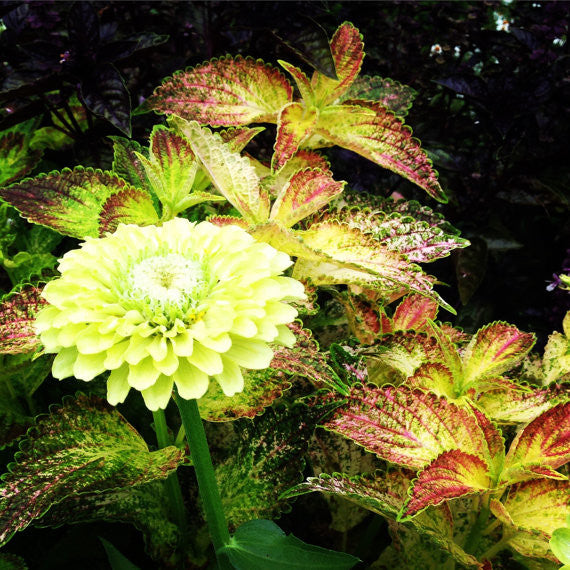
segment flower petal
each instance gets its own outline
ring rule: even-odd
[[[193,349],[193,336],[186,331],[171,338],[171,341],[173,348],[175,354],[180,357],[187,357],[192,355]]]
[[[137,335],[130,338],[128,347],[124,354],[124,360],[130,364],[135,365],[148,355],[148,347],[152,342],[153,339],[149,337],[145,338],[142,338]]]
[[[198,342],[194,342],[194,349],[192,355],[188,359],[190,363],[194,365],[205,373],[211,375],[221,373],[223,369],[223,364],[220,355],[214,351],[204,346]]]
[[[113,370],[121,366],[125,361],[124,355],[129,346],[129,340],[124,340],[114,345],[107,350],[106,354],[106,358],[104,363],[105,367],[109,370]]]
[[[120,403],[124,402],[130,390],[130,387],[127,380],[129,370],[129,366],[124,363],[121,367],[112,371],[107,381],[107,399],[111,405],[115,406]]]
[[[175,382],[180,396],[185,399],[197,399],[203,396],[207,391],[209,383],[209,376],[188,362],[188,360],[184,358],[180,360],[178,369],[173,376],[174,383]]]
[[[78,379],[85,381],[89,381],[91,380],[106,370],[104,363],[106,356],[105,352],[97,354],[87,354],[87,355],[79,353],[73,366],[73,375]]]
[[[244,389],[244,379],[240,367],[233,361],[226,358],[222,358],[224,365],[224,369],[222,373],[214,376],[214,377],[220,385],[223,391],[226,396],[232,396]]]
[[[273,341],[289,348],[291,348],[297,343],[297,339],[291,330],[285,325],[278,325],[277,327],[279,334]]]
[[[165,375],[170,376],[177,370],[179,363],[179,359],[175,354],[172,345],[168,344],[165,358],[163,360],[159,361],[154,360],[154,365],[161,373]]]
[[[159,409],[164,409],[168,404],[172,395],[173,381],[172,377],[160,375],[155,383],[150,387],[141,391],[146,407],[152,411],[156,411]]]
[[[268,367],[273,357],[273,351],[263,342],[251,339],[242,339],[239,337],[232,337],[232,348],[223,355],[244,368],[257,369],[263,369]]]
[[[73,376],[73,365],[78,355],[77,349],[73,346],[68,348],[63,348],[55,357],[52,367],[52,374],[56,379],[61,379]]]
[[[157,379],[160,373],[155,367],[151,357],[147,357],[138,363],[139,364],[129,366],[128,383],[130,386],[138,390],[144,390],[150,387]]]

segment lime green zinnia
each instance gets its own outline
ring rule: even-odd
[[[207,222],[195,224],[179,217],[159,226],[121,225],[114,234],[98,239],[88,239],[79,249],[68,252],[59,263],[60,277],[47,284],[42,295],[49,303],[37,316],[36,329],[47,353],[57,353],[53,365],[53,376],[60,379],[72,376],[87,382],[107,370],[111,371],[107,385],[109,402],[114,405],[124,400],[131,388],[141,391],[147,407],[152,410],[166,407],[175,383],[181,397],[188,399],[200,398],[207,391],[210,377],[214,377],[228,397],[242,391],[244,384],[241,368],[260,369],[268,367],[274,355],[267,342],[291,346],[296,339],[287,326],[297,315],[296,310],[285,302],[304,298],[303,284],[280,274],[292,263],[289,256],[253,239],[247,232],[236,226],[217,227]]]

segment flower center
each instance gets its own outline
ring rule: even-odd
[[[200,263],[187,258],[179,254],[168,254],[149,257],[133,265],[129,272],[128,279],[130,294],[132,298],[144,299],[154,305],[177,305],[181,307],[204,281],[204,273]]]

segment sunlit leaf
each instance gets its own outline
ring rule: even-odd
[[[315,103],[315,98],[311,82],[304,72],[297,67],[285,61],[279,60],[279,64],[287,71],[291,74],[296,84],[302,98],[306,105],[313,104]]]
[[[425,190],[431,196],[442,203],[448,201],[437,180],[437,176],[430,161],[417,140],[412,137],[411,129],[403,124],[401,119],[381,105],[368,102],[365,105],[331,105],[322,110],[316,129],[316,133],[338,145],[358,153],[381,166],[399,174]]]
[[[341,193],[345,183],[335,181],[329,173],[316,169],[305,169],[297,172],[288,180],[279,193],[271,209],[270,219],[278,222],[286,227],[292,226],[302,219],[317,211]]]
[[[43,514],[53,505],[72,495],[83,492],[98,492],[121,487],[129,487],[164,478],[183,461],[183,452],[172,446],[151,453],[142,438],[115,409],[97,397],[80,395],[75,399],[66,399],[62,406],[39,418],[21,448],[8,472],[2,478],[3,483],[0,492],[3,498],[0,508],[0,542],[5,543],[15,532],[23,529]]]
[[[145,170],[141,162],[139,155],[148,156],[148,149],[142,146],[137,142],[133,140],[115,136],[110,137],[113,142],[113,150],[114,156],[112,166],[112,171],[135,188],[143,189],[150,193],[153,192]]]
[[[421,388],[425,390],[429,390],[440,396],[444,396],[449,399],[452,400],[458,397],[457,391],[452,373],[444,364],[435,362],[425,362],[406,380],[406,384],[414,387]]]
[[[272,159],[272,171],[279,171],[284,165],[296,152],[302,144],[312,133],[318,119],[319,113],[318,109],[314,106],[310,106],[297,102],[292,102],[283,107],[279,112],[277,124],[277,136],[274,148],[274,153]]]
[[[421,295],[414,294],[408,296],[397,306],[392,319],[394,330],[405,330],[409,329],[418,330],[422,330],[426,325],[428,320],[434,320],[437,314],[439,308],[436,302],[432,299]]]
[[[552,383],[566,374],[570,372],[570,310],[564,318],[563,323],[564,334],[556,331],[550,335],[544,351],[543,362],[543,369],[546,383]]]
[[[134,224],[143,226],[156,224],[159,219],[156,211],[153,205],[152,200],[147,192],[133,188],[128,188],[110,196],[104,203],[101,208],[99,216],[99,236],[103,236],[108,232],[114,233],[120,223],[127,224]]]
[[[345,93],[357,77],[361,67],[364,56],[364,46],[361,34],[351,23],[345,22],[337,29],[330,42],[330,47],[338,80],[335,80],[317,72],[314,73],[311,81],[316,98],[319,103],[327,105],[335,101]]]
[[[39,148],[33,149],[29,147],[34,133],[38,126],[39,120],[35,118],[20,123],[11,129],[0,132],[0,186],[4,186],[16,181],[30,173],[40,160],[43,152]]]
[[[414,89],[390,78],[384,78],[377,76],[372,77],[368,76],[358,76],[347,92],[340,98],[339,102],[344,102],[348,100],[360,100],[375,101],[380,103],[395,113],[396,115],[405,116],[408,112],[417,93]]]
[[[199,66],[175,74],[163,82],[145,102],[141,109],[145,111],[153,110],[161,113],[174,114],[185,119],[194,120],[200,123],[221,126],[234,126],[245,125],[252,122],[275,122],[280,109],[292,100],[292,89],[285,76],[276,69],[258,60],[239,56],[214,59]]]
[[[504,480],[511,483],[543,475],[567,463],[570,459],[570,401],[563,404],[559,404],[545,412],[519,431],[512,443],[506,458],[505,471],[503,475]],[[549,476],[553,477],[562,475],[552,471]]]

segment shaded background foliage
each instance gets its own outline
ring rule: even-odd
[[[540,347],[570,307],[567,293],[546,289],[556,274],[570,270],[568,135],[570,95],[568,42],[568,5],[564,2],[94,2],[0,2],[0,13],[5,29],[0,35],[0,131],[39,115],[43,126],[52,125],[51,111],[65,106],[75,94],[84,108],[86,127],[69,122],[73,143],[62,149],[47,149],[32,173],[81,164],[109,169],[112,158],[110,135],[126,133],[143,143],[158,118],[152,115],[129,116],[165,76],[213,57],[241,53],[275,63],[280,57],[307,69],[312,66],[327,72],[326,40],[344,20],[352,21],[365,38],[364,74],[389,77],[414,88],[418,94],[406,120],[431,157],[450,200],[447,205],[428,203],[472,241],[472,246],[436,263],[430,270],[451,286],[441,293],[458,311],[457,324],[472,332],[493,319],[504,320],[538,334]],[[385,196],[396,193],[425,202],[426,197],[408,182],[345,150],[328,149],[336,179],[346,179],[351,187]],[[299,536],[309,532],[334,545],[334,533],[327,522],[302,512],[308,499],[302,498],[290,518]],[[255,140],[250,152],[269,158],[274,132]],[[8,274],[0,269],[0,292],[11,289]],[[41,542],[59,536],[57,531],[42,531]],[[70,249],[67,237],[52,253]],[[81,533],[76,527],[64,540]]]

